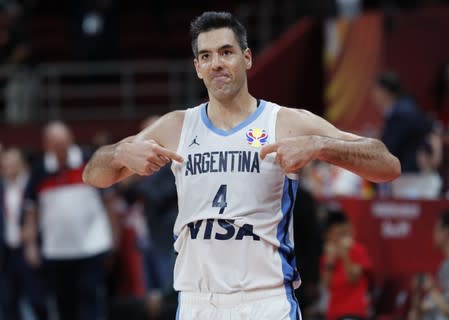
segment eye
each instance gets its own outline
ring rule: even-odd
[[[231,55],[232,53],[232,51],[230,50],[224,50],[223,53],[223,55],[228,56],[226,55]]]
[[[202,54],[200,57],[200,59],[204,61],[208,59],[209,58],[209,54],[205,53],[207,54]]]

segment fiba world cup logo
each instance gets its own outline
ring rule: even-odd
[[[247,131],[246,136],[248,143],[249,144],[254,147],[260,147],[264,145],[267,141],[268,137],[268,135],[265,129],[256,128],[252,128]]]

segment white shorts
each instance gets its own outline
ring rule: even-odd
[[[287,286],[274,289],[263,290],[247,292],[241,292],[229,294],[203,293],[180,292],[179,297],[179,302],[176,320],[301,320],[301,314],[291,286]]]

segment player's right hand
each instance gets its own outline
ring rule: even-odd
[[[116,153],[115,158],[124,166],[134,173],[141,175],[150,175],[160,170],[160,168],[164,166],[171,161],[183,162],[183,158],[176,153],[161,146],[153,140],[145,140],[133,139],[135,140],[122,142],[116,149]]]

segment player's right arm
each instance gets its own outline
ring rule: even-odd
[[[83,178],[84,182],[93,186],[102,188],[111,186],[113,184],[120,181],[133,174],[146,175],[151,175],[172,160],[182,162],[183,158],[175,152],[178,145],[184,117],[184,111],[174,111],[163,116],[152,125],[144,129],[137,135],[128,137],[114,144],[101,147],[95,152],[93,156],[87,164],[83,172]]]

